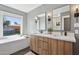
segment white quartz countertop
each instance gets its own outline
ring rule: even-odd
[[[76,40],[74,36],[69,36],[59,35],[47,34],[31,34],[34,36],[39,36],[51,38],[59,40],[67,41],[72,42],[76,42]]]

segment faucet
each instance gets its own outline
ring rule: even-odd
[[[43,30],[40,30],[40,33],[43,33]]]

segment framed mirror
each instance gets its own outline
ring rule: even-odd
[[[70,12],[70,5],[69,5],[59,8],[53,10],[53,31],[70,31],[71,27]]]
[[[41,13],[43,14],[40,14],[35,17],[36,29],[37,31],[42,32],[46,30],[46,13]]]

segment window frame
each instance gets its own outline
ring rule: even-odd
[[[16,14],[3,11],[0,11],[1,20],[0,18],[1,25],[1,29],[0,30],[2,31],[1,34],[2,38],[3,36],[3,26],[4,16],[9,16],[17,18],[20,18],[21,20],[21,24],[20,31],[20,35],[24,34],[23,33],[23,16],[21,15]]]

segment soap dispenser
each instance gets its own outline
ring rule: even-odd
[[[65,30],[64,35],[67,36],[67,31],[66,32]]]

